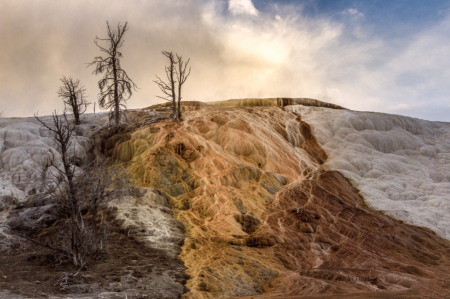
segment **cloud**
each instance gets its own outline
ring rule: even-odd
[[[450,13],[450,9],[445,9],[443,10],[439,10],[438,13],[439,15],[444,14]]]
[[[406,110],[411,109],[411,106],[407,104],[401,103],[400,104],[394,105],[389,106],[389,109],[392,111],[402,110]]]
[[[350,8],[345,10],[341,13],[344,15],[349,15],[359,17],[363,17],[364,15],[364,14],[359,12],[356,8]]]
[[[229,0],[229,5],[228,9],[231,13],[235,15],[240,14],[254,15],[258,15],[258,11],[254,6],[251,0]]]
[[[29,116],[38,110],[43,114],[48,114],[54,109],[64,109],[56,95],[61,75],[77,77],[86,85],[89,98],[93,103],[96,99],[99,76],[94,76],[86,64],[100,53],[93,43],[95,36],[105,37],[107,19],[112,24],[128,21],[130,29],[125,36],[122,65],[140,88],[128,102],[129,108],[145,107],[161,101],[156,98],[160,91],[153,82],[155,74],[163,75],[166,62],[160,51],[169,50],[191,58],[192,72],[185,86],[184,99],[207,101],[249,97],[309,97],[332,102],[352,109],[389,112],[403,104],[411,107],[400,111],[409,115],[429,119],[450,120],[447,106],[450,100],[450,47],[446,37],[450,29],[450,16],[415,34],[409,39],[386,40],[374,34],[361,22],[347,22],[326,17],[312,18],[304,14],[301,7],[273,4],[258,12],[258,18],[238,18],[230,9],[239,5],[219,0],[200,1],[196,0],[170,0],[134,1],[132,5],[116,0],[68,0],[63,2],[50,0],[32,1],[18,0],[0,4],[4,16],[0,20],[0,40],[8,41],[0,44],[0,108],[6,116]],[[251,13],[252,2],[233,2],[247,4],[247,11]]]

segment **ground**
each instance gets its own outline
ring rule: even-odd
[[[120,298],[127,296],[131,298],[177,298],[183,290],[182,286],[187,278],[180,274],[185,268],[180,260],[168,257],[163,250],[149,248],[142,243],[137,241],[117,226],[110,226],[109,246],[106,253],[97,260],[91,262],[87,269],[82,269],[76,277],[70,276],[67,283],[62,282],[61,278],[67,273],[74,274],[79,270],[69,263],[59,264],[56,260],[57,256],[52,252],[44,250],[39,246],[25,242],[11,254],[0,256],[0,289],[10,291],[9,297],[0,294],[2,298],[12,298],[16,295],[33,298],[64,297],[68,294],[73,298],[83,297],[90,298],[115,298],[116,294]]]

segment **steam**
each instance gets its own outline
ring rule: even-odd
[[[229,11],[233,14],[243,14],[254,15],[258,15],[258,12],[254,6],[251,0],[229,0]]]
[[[64,109],[56,94],[62,75],[78,78],[85,85],[91,102],[96,100],[98,79],[85,65],[100,53],[93,43],[95,36],[105,36],[107,19],[111,24],[128,21],[130,29],[125,36],[122,66],[141,89],[128,101],[128,108],[140,108],[160,102],[155,96],[160,93],[153,82],[155,73],[162,76],[166,62],[160,51],[169,50],[191,58],[192,73],[185,86],[184,99],[206,101],[251,97],[309,97],[327,101],[353,109],[390,112],[430,119],[450,120],[449,96],[450,92],[450,45],[446,42],[450,24],[449,15],[433,27],[417,33],[412,38],[394,42],[380,38],[364,22],[364,15],[354,9],[343,11],[338,19],[325,17],[312,19],[303,13],[301,6],[275,4],[258,11],[250,0],[210,1],[201,0],[101,1],[33,1],[19,0],[1,3],[0,34],[0,51],[0,108],[6,116],[29,116],[38,110],[43,114],[50,114],[53,109]]]

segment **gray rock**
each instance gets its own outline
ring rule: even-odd
[[[17,199],[10,195],[0,195],[0,211],[2,211],[8,209],[9,207],[17,205],[18,203]]]
[[[239,251],[241,251],[243,250],[239,247],[234,245],[231,245],[232,248]]]
[[[66,216],[62,211],[61,206],[54,204],[50,204],[41,207],[37,207],[25,208],[17,210],[11,212],[11,218],[4,222],[4,226],[8,228],[13,231],[22,232],[28,232],[35,229],[43,228],[47,227],[53,223],[57,220]]]

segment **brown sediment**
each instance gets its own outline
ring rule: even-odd
[[[302,144],[301,148],[307,152],[310,156],[311,157],[315,159],[317,163],[321,164],[325,163],[328,158],[328,156],[326,153],[319,145],[311,130],[311,129],[310,125],[305,122],[301,120],[301,116],[297,115],[296,121],[297,120],[300,124],[300,131],[304,138],[305,138],[305,142]]]
[[[273,248],[274,254],[283,265],[292,272],[273,280],[266,290],[290,295],[339,294],[350,293],[406,291],[411,289],[424,294],[428,292],[447,294],[449,290],[443,287],[449,278],[449,264],[450,242],[438,236],[428,229],[408,225],[372,210],[367,207],[355,188],[340,173],[333,171],[326,171],[319,174],[316,179],[295,182],[278,193],[276,198],[267,209],[267,227],[256,233],[277,236],[278,243]]]

